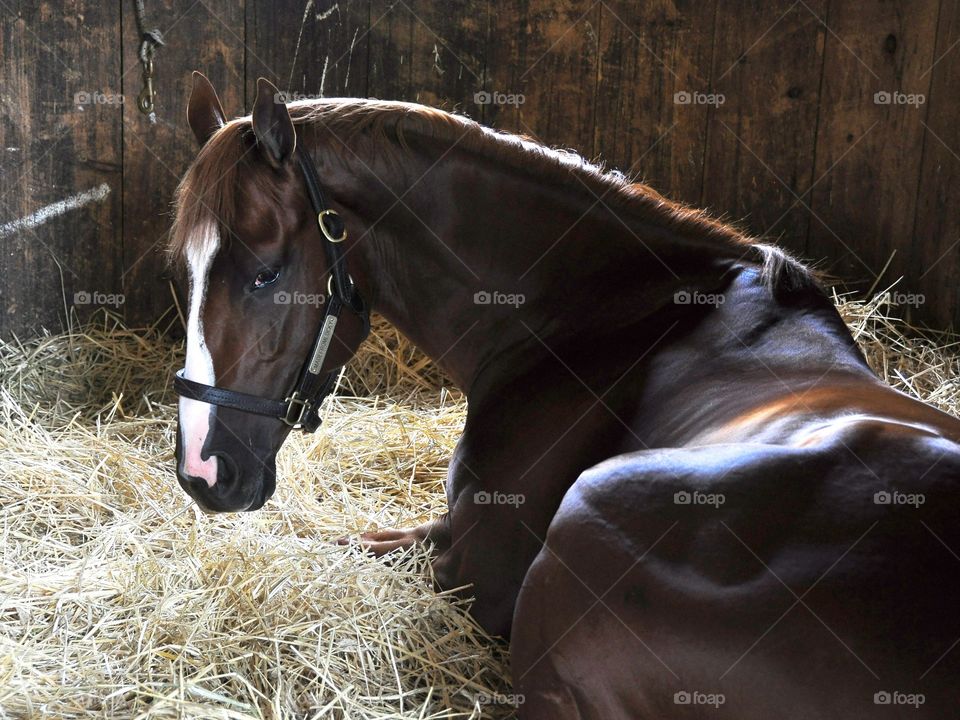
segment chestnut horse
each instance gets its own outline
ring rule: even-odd
[[[419,528],[364,533],[360,541],[376,554],[425,540],[434,547],[436,578],[441,587],[471,586],[473,616],[490,632],[509,636],[521,718],[798,718],[957,717],[960,643],[960,421],[889,388],[871,372],[839,315],[809,270],[785,253],[579,158],[441,111],[410,104],[349,98],[282,104],[276,88],[261,79],[252,115],[228,121],[210,84],[198,73],[189,104],[189,122],[202,147],[180,187],[171,249],[190,273],[190,306],[176,457],[179,482],[201,507],[216,511],[256,510],[275,490],[275,455],[294,424],[314,430],[330,374],[349,360],[366,334],[369,309],[381,312],[439,364],[469,397],[468,417],[448,472],[448,515]],[[326,303],[284,303],[281,298],[328,291]]]

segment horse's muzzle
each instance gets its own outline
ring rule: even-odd
[[[275,490],[275,466],[272,461],[257,466],[258,472],[243,476],[237,465],[227,454],[213,454],[217,462],[217,479],[214,485],[210,487],[204,478],[190,476],[183,473],[179,461],[177,467],[177,478],[180,485],[202,510],[211,513],[218,513],[252,511],[260,509]]]

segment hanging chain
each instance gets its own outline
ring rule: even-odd
[[[151,123],[155,123],[154,103],[156,95],[154,84],[154,67],[153,60],[156,49],[164,45],[163,36],[158,28],[147,29],[145,17],[144,0],[134,0],[136,25],[141,41],[138,52],[138,56],[142,66],[142,74],[143,86],[137,100],[137,106],[141,113],[149,116]]]

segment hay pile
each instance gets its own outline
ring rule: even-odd
[[[479,631],[456,599],[433,592],[425,551],[417,549],[385,562],[330,543],[345,532],[418,523],[443,512],[445,465],[465,418],[462,396],[440,389],[444,382],[436,368],[382,321],[344,378],[317,435],[293,435],[278,460],[278,489],[273,501],[256,514],[208,516],[197,511],[171,475],[176,405],[169,391],[172,372],[181,365],[181,349],[153,331],[130,331],[105,315],[78,331],[0,347],[0,718],[50,717],[75,718],[395,718],[510,717],[513,709],[495,700],[508,693],[505,651]],[[869,304],[837,301],[876,369],[892,383],[949,411],[960,405],[960,360],[946,339],[909,340],[879,300]]]
[[[331,543],[346,532],[418,523],[443,512],[446,463],[464,422],[465,403],[461,395],[439,390],[439,372],[384,323],[342,382],[341,395],[329,404],[323,429],[313,436],[293,435],[278,460],[279,486],[274,500],[256,514],[209,516],[197,512],[172,475],[176,409],[169,390],[172,372],[182,363],[181,349],[152,332],[132,332],[105,315],[80,331],[0,348],[0,717],[426,718],[508,716],[511,709],[487,704],[506,689],[503,649],[483,635],[456,600],[433,592],[425,551],[411,551],[386,563]]]
[[[876,295],[870,302],[859,302],[846,297],[834,296],[838,309],[874,371],[890,385],[943,411],[960,417],[960,336],[910,327],[898,318],[898,309],[890,304],[890,293],[886,291]]]

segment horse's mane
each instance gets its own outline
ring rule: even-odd
[[[347,144],[366,142],[375,146],[378,154],[395,152],[399,163],[409,149],[407,138],[418,137],[432,138],[563,185],[589,189],[606,202],[686,237],[707,237],[742,253],[744,258],[760,264],[763,281],[777,294],[818,287],[814,272],[779,247],[763,243],[700,210],[667,199],[648,186],[589,161],[573,151],[548,148],[527,137],[490,129],[466,117],[411,103],[362,99],[323,99],[291,103],[287,106],[295,126],[319,126]],[[172,258],[180,258],[203,233],[193,233],[193,229],[205,223],[219,222],[221,226],[230,227],[243,200],[236,192],[238,175],[256,161],[250,115],[229,121],[208,140],[178,186],[176,200],[176,216],[168,249]],[[264,181],[260,190],[273,195],[273,186]]]

